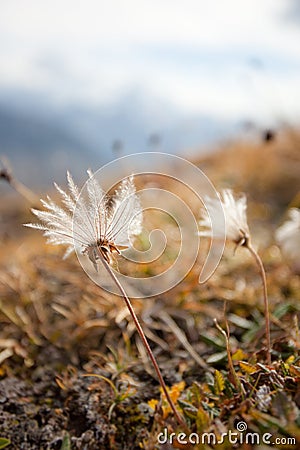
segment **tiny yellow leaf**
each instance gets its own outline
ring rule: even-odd
[[[217,370],[215,370],[214,377],[214,385],[215,393],[218,394],[219,394],[224,390],[225,386],[225,381],[223,376],[221,372]]]
[[[241,361],[240,360],[239,365],[242,371],[246,373],[251,374],[255,373],[258,370],[256,366],[252,365],[245,361]]]
[[[177,401],[185,387],[185,383],[186,382],[182,381],[180,382],[175,384],[170,387],[171,388],[167,387],[167,390],[171,399],[176,406],[177,402]],[[172,411],[164,393],[163,393],[161,387],[160,389],[162,397],[162,403],[163,417],[167,419],[168,416]]]
[[[285,364],[289,365],[293,364],[295,360],[295,356],[293,355],[291,355],[285,362]]]
[[[158,400],[156,399],[152,399],[148,401],[148,403],[149,407],[153,410],[155,410],[157,403],[158,405]]]
[[[247,354],[241,349],[239,349],[233,353],[232,358],[233,361],[239,361],[244,360],[247,356]]]
[[[197,429],[198,433],[202,433],[203,431],[207,429],[210,421],[208,413],[200,406],[197,413],[197,420],[196,418]]]

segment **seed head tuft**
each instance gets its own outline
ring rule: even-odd
[[[24,226],[41,230],[47,238],[47,242],[56,245],[66,245],[67,249],[64,257],[66,257],[76,249],[87,255],[97,271],[97,261],[101,256],[109,263],[113,263],[113,255],[130,246],[132,239],[141,232],[142,224],[142,210],[132,176],[124,179],[111,198],[107,196],[95,178],[92,172],[88,170],[88,179],[86,185],[87,199],[81,194],[70,173],[67,171],[68,193],[55,183],[56,190],[61,194],[63,206],[59,206],[48,196],[46,200],[41,200],[45,210],[32,209],[33,213],[42,223],[29,223]]]
[[[218,193],[225,217],[225,224],[226,230],[224,230],[221,222],[218,228],[218,221],[215,230],[216,237],[222,238],[224,235],[224,231],[227,239],[239,246],[247,245],[250,238],[249,228],[247,222],[247,214],[246,216],[247,202],[246,197],[243,193],[239,197],[235,197],[231,189],[226,189],[219,193]],[[200,219],[199,224],[204,229],[199,232],[199,236],[212,237],[212,231],[211,222],[206,210],[204,207],[201,211],[202,218]],[[205,202],[209,208],[213,221],[214,211],[216,212],[215,216],[218,217],[219,200],[206,197]]]

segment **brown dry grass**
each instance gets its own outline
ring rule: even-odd
[[[273,358],[272,368],[265,365],[263,307],[260,281],[256,268],[248,254],[239,249],[233,258],[233,248],[228,248],[216,273],[205,285],[198,285],[199,263],[176,288],[155,298],[133,301],[168,384],[173,386],[172,392],[192,431],[199,433],[210,430],[219,433],[223,430],[233,429],[237,420],[245,420],[249,428],[260,433],[267,430],[277,436],[299,438],[299,382],[300,378],[299,349],[300,345],[298,321],[299,315],[300,283],[296,265],[284,259],[274,241],[273,230],[281,221],[289,205],[299,206],[300,133],[287,129],[269,143],[236,142],[212,155],[195,161],[219,188],[229,187],[246,192],[249,198],[249,220],[254,242],[258,244],[266,267],[271,311]],[[86,439],[88,449],[155,448],[157,432],[167,425],[170,431],[177,427],[164,401],[155,404],[159,397],[157,383],[152,377],[152,370],[121,299],[102,290],[86,276],[75,257],[62,261],[63,249],[46,245],[43,238],[36,232],[24,229],[21,224],[31,220],[28,203],[14,196],[1,202],[0,255],[0,391],[0,437],[11,439],[11,448],[35,449],[44,448],[82,448]],[[225,330],[224,304],[226,300],[226,318],[230,329],[230,345],[235,371],[242,387],[236,386],[229,372],[224,338],[214,324],[215,317]],[[270,390],[270,403],[265,407],[257,394],[263,385]],[[136,269],[141,276],[160,269],[159,265],[151,269],[144,266]],[[1,402],[11,379],[12,399]],[[91,371],[102,377],[82,377]],[[205,360],[207,367],[202,367],[197,355]],[[231,448],[225,443],[221,449]],[[28,444],[23,442],[27,433]]]

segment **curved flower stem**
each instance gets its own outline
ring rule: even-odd
[[[11,178],[11,180],[9,183],[12,187],[13,188],[30,203],[34,205],[38,205],[39,203],[39,198],[35,195],[33,191],[31,190],[26,186],[15,178]]]
[[[230,373],[232,378],[232,382],[237,390],[243,395],[243,391],[241,383],[235,371],[233,364],[231,352],[229,339],[230,337],[229,329],[227,320],[225,317],[226,325],[226,331],[222,329],[220,325],[218,323],[216,318],[215,317],[214,321],[216,328],[221,332],[225,339],[227,356],[229,372]]]
[[[271,365],[271,351],[270,328],[270,322],[269,305],[267,291],[266,273],[261,259],[259,255],[248,241],[246,247],[250,252],[254,258],[258,266],[261,275],[263,286],[264,305],[265,323],[265,330],[267,345],[267,363]]]
[[[165,383],[162,375],[155,358],[144,333],[138,318],[136,315],[130,300],[127,295],[121,284],[112,270],[110,266],[106,260],[101,256],[101,261],[114,282],[118,288],[122,296],[131,315],[137,329],[139,335],[146,350],[153,365],[159,380],[161,386],[167,400],[177,420],[180,425],[187,429],[186,423],[177,410],[170,396]]]
[[[12,188],[22,196],[30,203],[34,205],[38,205],[39,203],[39,199],[34,192],[27,187],[22,183],[15,178],[10,169],[8,166],[8,162],[2,160],[0,161],[2,168],[0,168],[0,179],[2,179],[6,181]]]

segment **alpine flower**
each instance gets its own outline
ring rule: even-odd
[[[88,170],[88,179],[86,184],[87,198],[81,194],[70,173],[67,171],[68,193],[55,183],[55,185],[62,198],[63,206],[58,206],[48,195],[47,200],[40,200],[46,211],[32,209],[33,214],[42,222],[25,224],[25,226],[41,230],[47,238],[47,242],[56,245],[66,245],[67,249],[64,257],[66,257],[76,249],[87,255],[97,271],[97,261],[102,256],[110,265],[113,261],[113,256],[129,246],[134,237],[141,232],[142,225],[142,211],[133,180],[133,176],[124,179],[111,198],[106,195],[90,170]]]
[[[238,246],[244,246],[250,238],[250,234],[248,225],[246,212],[247,206],[246,197],[243,193],[236,199],[231,189],[225,189],[219,194],[219,196],[225,217],[226,230],[224,230],[220,223],[219,228],[217,221],[215,231],[217,237],[223,237],[225,232],[227,240],[230,240]],[[207,214],[204,214],[205,209],[202,209],[201,214],[202,218],[199,222],[200,227],[203,228],[199,233],[200,236],[207,237],[212,237],[212,232],[210,219]],[[219,206],[219,200],[206,197],[205,201],[211,213],[213,221],[214,215],[214,211],[216,211],[215,215],[217,218],[217,213]]]
[[[247,216],[246,212],[247,206],[247,202],[245,194],[241,194],[239,197],[235,197],[231,189],[224,189],[219,196],[225,217],[225,230],[217,220],[219,203],[219,199],[206,198],[206,203],[212,216],[213,221],[215,217],[216,223],[214,229],[214,237],[218,237],[223,238],[225,234],[227,240],[231,241],[237,245],[247,248],[252,255],[259,269],[262,281],[264,302],[265,326],[265,332],[267,344],[267,360],[270,365],[271,361],[270,321],[268,297],[267,292],[267,284],[265,270],[261,259],[259,255],[253,247],[251,243],[251,238],[247,220]],[[207,214],[203,215],[205,210],[201,209],[202,216],[198,224],[205,229],[199,230],[199,236],[204,236],[213,237],[213,233],[210,219]]]
[[[299,255],[300,251],[300,210],[296,208],[291,208],[288,212],[289,219],[284,222],[277,230],[275,234],[276,239],[278,243],[281,247],[284,253],[293,260],[299,261],[300,257]]]
[[[120,254],[121,251],[129,246],[133,238],[141,232],[142,226],[142,208],[135,187],[132,176],[124,179],[112,197],[106,195],[90,170],[88,172],[89,178],[86,183],[87,196],[82,195],[69,172],[67,174],[69,192],[65,192],[62,188],[55,184],[56,188],[61,195],[64,207],[57,205],[48,195],[47,200],[40,200],[47,211],[32,209],[33,214],[42,222],[38,224],[32,223],[24,225],[43,231],[49,243],[57,245],[67,245],[66,258],[75,248],[83,254],[87,255],[97,271],[97,263],[99,259],[117,287],[130,313],[143,344],[152,363],[165,396],[179,424],[186,428],[185,422],[177,410],[165,383],[157,362],[129,298],[111,266],[114,259],[114,254]]]

